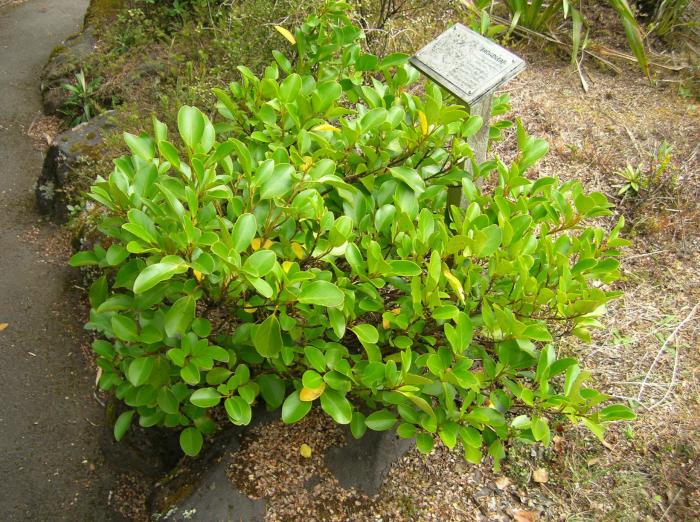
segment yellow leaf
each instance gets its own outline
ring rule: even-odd
[[[465,294],[462,286],[460,281],[446,268],[443,270],[443,274],[446,278],[448,282],[453,289],[458,295],[460,301],[465,302]]]
[[[303,247],[299,244],[295,242],[291,242],[291,248],[297,258],[302,259],[305,255],[305,251]]]
[[[291,261],[284,261],[282,264],[283,271],[286,273],[288,273],[293,264]]]
[[[421,129],[423,136],[427,135],[428,133],[428,122],[426,116],[422,111],[418,111],[418,114],[420,122]]]
[[[301,168],[302,172],[306,173],[310,169],[313,164],[313,158],[309,156],[305,156],[303,159],[303,164],[302,162]]]
[[[390,328],[390,324],[388,320],[387,319],[383,319],[382,322],[382,326],[385,330]]]
[[[253,313],[258,309],[254,307],[247,307],[243,309],[245,310],[244,311],[248,313]]]
[[[325,389],[325,383],[322,383],[319,387],[315,388],[311,388],[303,387],[299,395],[300,401],[310,402],[316,399],[322,395]]]
[[[201,282],[203,278],[203,276],[201,272],[197,270],[193,269],[193,274],[195,278],[198,282]]]
[[[0,323],[0,331],[3,331],[8,328],[9,324],[7,323]]]
[[[325,123],[326,124],[320,124],[311,129],[314,131],[320,131],[339,132],[341,131],[337,128],[329,124]]]
[[[283,27],[275,24],[274,28],[286,39],[293,45],[297,44],[296,43],[296,40],[294,36],[290,31]]]
[[[399,315],[401,312],[401,308],[398,308],[398,307],[391,310],[391,313],[395,315]]]
[[[312,450],[310,446],[305,443],[300,446],[300,450],[299,451],[302,457],[307,458],[311,458],[312,454]]]
[[[254,238],[251,242],[251,246],[254,251],[256,251],[260,249],[261,248],[269,248],[273,243],[271,240],[267,239],[264,244],[265,245],[261,244],[263,239],[259,238]]]

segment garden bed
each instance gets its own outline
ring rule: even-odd
[[[377,496],[341,487],[323,460],[327,449],[342,442],[343,432],[319,412],[293,427],[277,422],[251,431],[231,460],[229,477],[249,497],[265,499],[267,520],[310,518],[337,520],[379,518],[397,520],[517,520],[558,519],[623,520],[682,519],[700,511],[697,428],[700,390],[696,305],[700,300],[700,279],[694,269],[700,260],[698,210],[700,159],[698,155],[699,115],[697,101],[679,96],[676,83],[652,85],[631,65],[620,65],[625,74],[616,75],[589,62],[585,72],[590,92],[582,92],[580,75],[558,56],[519,41],[514,48],[530,63],[527,71],[506,87],[512,101],[511,115],[522,118],[529,133],[548,139],[552,151],[538,167],[540,174],[582,180],[589,189],[602,191],[619,204],[615,212],[627,216],[627,234],[634,242],[622,257],[624,298],[612,304],[601,331],[588,343],[570,342],[564,349],[584,361],[598,388],[638,406],[638,421],[611,429],[603,446],[583,429],[561,427],[549,449],[515,445],[499,474],[487,464],[471,466],[439,444],[428,457],[410,451],[392,468]],[[93,53],[80,58],[88,77],[101,78],[95,103],[119,107],[111,125],[136,133],[146,127],[144,114],[157,111],[174,128],[175,106],[193,102],[211,111],[215,100],[209,89],[235,79],[234,63],[263,61],[266,38],[278,37],[270,25],[283,18],[278,11],[254,10],[233,19],[259,37],[242,46],[225,39],[209,46],[212,34],[227,34],[224,27],[200,28],[205,11],[181,18],[141,2],[108,13],[109,29],[99,30]],[[625,180],[619,175],[628,163],[646,173],[659,168],[659,149],[667,141],[673,150],[652,191],[623,197],[618,194]],[[111,159],[125,151],[114,133],[93,160],[77,168],[80,181],[109,173]],[[410,37],[415,49],[444,26],[445,18],[431,11],[424,15],[431,29]],[[87,206],[82,212],[76,210],[72,229],[85,233],[95,216]],[[495,151],[507,160],[517,155],[509,130],[506,140],[495,145]],[[311,446],[311,459],[299,456],[302,443]],[[80,206],[82,198],[76,197],[67,204]],[[132,516],[145,518],[145,508]]]

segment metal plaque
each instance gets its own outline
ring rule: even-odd
[[[522,59],[488,39],[460,24],[456,24],[420,50],[410,61],[412,65],[467,104],[472,105],[525,69],[526,65]]]

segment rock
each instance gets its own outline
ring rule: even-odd
[[[208,444],[200,455],[194,459],[183,459],[178,466],[167,478],[156,485],[149,499],[149,506],[152,519],[174,521],[195,520],[216,522],[234,520],[256,521],[264,519],[265,509],[264,501],[251,499],[236,488],[226,475],[233,453],[240,447],[239,436],[240,431],[233,427],[217,435],[214,441]]]
[[[230,426],[218,433],[204,447],[201,453],[195,458],[183,458],[167,476],[156,484],[149,498],[148,505],[152,519],[173,521],[194,520],[213,522],[236,520],[256,521],[265,519],[265,501],[251,499],[238,489],[227,476],[227,471],[231,464],[234,454],[240,447],[240,441],[245,432],[255,426],[268,423],[279,418],[279,411],[270,413],[259,407],[254,411],[252,424],[245,427]]]
[[[68,97],[68,93],[62,86],[73,81],[77,72],[81,69],[81,64],[85,62],[87,56],[94,51],[96,41],[93,28],[88,26],[81,32],[68,38],[63,44],[56,47],[50,57],[42,72],[41,83],[42,102],[44,113],[48,115],[56,114]]]
[[[106,421],[103,427],[100,442],[100,446],[104,457],[112,466],[125,472],[131,472],[136,471],[148,477],[156,479],[171,471],[181,458],[182,454],[179,445],[179,438],[176,431],[164,428],[142,428],[135,422],[121,441],[116,441],[113,432],[113,426],[118,416],[124,409],[122,403],[112,397],[107,403],[106,412]]]
[[[182,503],[173,507],[161,516],[154,515],[151,520],[178,521],[226,522],[236,520],[255,522],[264,520],[266,510],[265,501],[251,499],[237,489],[226,476],[225,466],[219,465],[204,475],[198,488]]]
[[[329,448],[325,457],[325,463],[343,488],[353,488],[370,496],[377,494],[392,464],[399,459],[414,446],[415,441],[410,439],[400,439],[393,431],[379,432],[368,430],[362,438],[356,440],[347,430],[346,435],[347,445],[340,447]]]
[[[129,5],[128,0],[91,0],[85,16],[84,23],[84,27],[93,26],[98,26],[107,23],[111,20],[118,14],[120,10]]]
[[[71,36],[53,50],[42,72],[41,79],[41,90],[44,113],[48,115],[56,114],[66,100],[68,95],[62,84],[73,82],[75,75],[87,61],[87,57],[94,52],[98,38],[122,9],[128,5],[127,0],[91,0],[85,16],[81,32]]]
[[[50,145],[45,157],[42,172],[37,182],[35,192],[39,211],[59,222],[66,222],[70,213],[67,207],[71,202],[70,190],[76,180],[73,175],[78,165],[83,162],[98,159],[105,132],[114,127],[110,122],[110,118],[115,111],[108,111],[94,118],[88,122],[81,124],[58,135]],[[94,180],[87,180],[88,184]]]

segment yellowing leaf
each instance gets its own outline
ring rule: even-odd
[[[458,295],[460,301],[465,302],[465,294],[462,286],[460,282],[446,267],[443,271],[443,274],[452,288]]]
[[[428,133],[428,122],[426,116],[422,111],[418,111],[418,113],[421,129],[423,136],[427,135]]]
[[[326,123],[327,124],[321,124],[316,126],[311,130],[318,131],[319,131],[340,132],[341,131],[337,128],[331,125]]]
[[[291,248],[297,258],[302,259],[305,255],[305,251],[303,247],[299,244],[295,242],[291,242]]]
[[[383,318],[382,325],[384,329],[389,329],[390,327],[390,322],[385,318]],[[395,308],[393,309],[388,311],[388,313],[395,315],[399,315],[401,311],[401,308]]]
[[[302,162],[301,168],[302,172],[306,173],[310,169],[313,164],[313,158],[310,156],[305,156],[303,159],[303,164]]]
[[[291,261],[284,261],[282,264],[282,268],[285,273],[288,273],[293,264]]]
[[[274,28],[287,40],[293,45],[297,44],[296,43],[296,40],[294,36],[290,31],[283,27],[275,24]]]
[[[198,282],[201,282],[203,278],[203,276],[201,272],[197,270],[193,269],[193,274],[195,278]]]
[[[9,324],[7,323],[0,323],[0,331],[3,331],[9,327]]]
[[[265,240],[264,246],[262,243],[262,239],[260,238],[254,238],[251,242],[251,246],[254,251],[256,251],[262,248],[266,249],[273,245],[273,243],[270,239]]]
[[[245,307],[244,310],[245,312],[250,313],[254,313],[257,309],[258,308],[252,307]]]
[[[310,402],[316,399],[322,395],[325,389],[325,383],[322,383],[320,387],[315,388],[311,388],[303,387],[299,395],[299,400],[306,402]]]
[[[312,454],[312,450],[310,446],[305,443],[300,446],[300,450],[299,451],[302,457],[307,458],[311,458]]]

